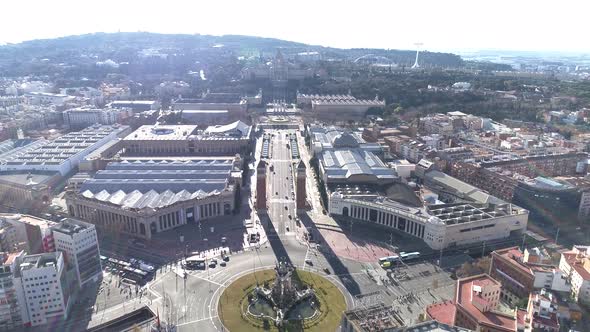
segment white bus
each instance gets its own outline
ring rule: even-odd
[[[392,255],[392,256],[383,257],[379,259],[379,263],[383,268],[389,267],[394,263],[400,260],[400,256],[396,255]]]
[[[409,253],[403,252],[399,254],[402,261],[408,261],[416,259],[420,257],[420,252],[411,252]]]
[[[186,258],[184,266],[187,269],[205,269],[206,265],[206,259],[198,256],[193,256],[191,257]]]

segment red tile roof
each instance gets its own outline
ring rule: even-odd
[[[511,331],[516,331],[516,319],[494,312],[481,312],[478,308],[474,306],[472,302],[474,297],[479,297],[479,295],[473,293],[473,285],[478,285],[483,286],[491,284],[499,284],[499,282],[486,275],[479,275],[457,280],[457,289],[456,300],[457,306],[462,308],[482,325],[493,327],[500,330]]]
[[[496,250],[494,253],[503,258],[509,263],[513,266],[519,269],[528,274],[532,274],[531,269],[524,263],[522,261],[524,255],[523,254],[518,247],[511,247],[513,248],[508,248],[500,250]]]
[[[455,319],[456,307],[454,301],[443,301],[445,302],[436,303],[429,305],[426,309],[428,315],[433,319],[441,323],[446,324],[452,326],[454,325]]]
[[[573,252],[565,252],[567,253],[563,253],[563,255],[567,263],[574,269],[575,269],[578,274],[585,280],[590,280],[590,271],[586,270],[583,265],[583,259],[590,259],[590,258],[582,258],[582,256],[578,257],[578,254],[577,254]]]

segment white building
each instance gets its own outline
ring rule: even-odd
[[[67,314],[69,305],[69,295],[67,287],[63,255],[61,252],[54,252],[34,255],[30,255],[16,258],[14,276],[14,283],[20,305],[22,321],[25,326],[34,326],[43,325],[47,323],[49,319],[56,318],[67,318]]]
[[[117,123],[119,120],[128,116],[128,111],[125,109],[106,109],[84,108],[75,108],[73,109],[69,109],[63,112],[63,122],[70,128],[85,128],[94,124],[111,125]]]
[[[338,192],[334,192],[329,199],[329,213],[344,216],[379,225],[405,233],[421,239],[434,250],[505,238],[513,234],[518,234],[525,231],[528,218],[528,212],[511,204],[498,205],[481,203],[437,204],[419,208],[407,206],[398,202],[381,197],[374,200],[364,200],[348,197]]]
[[[559,265],[559,268],[568,279],[571,285],[571,291],[574,298],[581,303],[586,304],[590,304],[590,246],[574,246],[569,252],[562,253]]]
[[[17,293],[13,280],[14,264],[16,257],[23,255],[23,251],[19,253],[12,253],[7,255],[3,252],[0,256],[0,330],[5,331],[22,327],[22,321],[20,305],[18,300]]]
[[[130,131],[130,127],[117,125],[107,126],[96,125],[77,132],[72,132],[62,136],[50,142],[45,141],[40,145],[19,154],[11,154],[0,159],[0,171],[41,171],[58,172],[63,176],[67,174],[78,166],[79,162],[88,154],[114,139],[127,135]]]
[[[80,287],[91,281],[96,282],[102,276],[102,270],[100,260],[99,246],[97,238],[95,226],[91,224],[75,219],[67,218],[60,223],[52,227],[55,250],[63,252],[65,257],[66,264],[74,268],[76,272],[77,277]]]
[[[66,95],[43,92],[30,92],[25,95],[25,99],[28,104],[33,105],[48,105],[63,106],[66,102],[74,99],[74,97]]]

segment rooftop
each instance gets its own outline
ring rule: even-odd
[[[149,140],[185,140],[197,130],[197,125],[144,125],[123,139],[126,141],[131,141],[138,140],[136,141]]]
[[[0,218],[5,219],[17,221],[21,223],[44,228],[45,227],[49,227],[57,224],[53,221],[41,218],[34,216],[23,214],[0,213]]]
[[[484,312],[480,311],[473,303],[475,301],[484,300],[476,289],[484,288],[489,285],[502,286],[499,282],[484,274],[461,279],[457,280],[457,285],[456,300],[457,306],[462,308],[480,323],[500,330],[511,331],[516,331],[516,315],[509,315],[504,313],[500,313],[493,310]]]
[[[59,268],[58,263],[62,256],[62,252],[51,252],[49,253],[45,253],[33,255],[28,255],[21,258],[17,260],[16,276],[20,277],[24,271],[27,271],[35,268],[54,267],[57,271]]]
[[[229,182],[233,168],[233,161],[227,159],[199,159],[171,161],[167,160],[142,160],[114,162],[108,164],[105,170],[97,172],[94,178],[86,180],[81,186],[79,192],[84,197],[114,204],[122,207],[139,209],[147,207],[152,208],[158,208],[170,205],[177,202],[219,194],[228,188]]]
[[[435,303],[427,306],[426,311],[429,316],[433,319],[441,323],[449,325],[454,325],[455,319],[456,307],[454,301],[443,301],[445,302]]]
[[[70,236],[88,229],[90,227],[94,227],[93,225],[74,219],[70,218],[66,218],[52,228],[53,231],[65,234]]]

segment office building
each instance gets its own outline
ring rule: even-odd
[[[23,250],[29,254],[36,254],[46,252],[54,251],[53,241],[51,228],[57,224],[52,221],[30,215],[18,214],[0,213],[0,228],[7,229],[11,235],[3,240],[3,245],[12,251],[19,251]]]
[[[43,325],[54,319],[66,319],[68,314],[70,297],[67,284],[63,254],[60,252],[42,253],[41,254],[16,257],[14,276],[13,282],[17,290],[17,294],[20,305],[22,321],[26,327]]]
[[[17,294],[17,290],[13,281],[13,276],[15,265],[15,259],[19,256],[24,255],[23,252],[15,252],[9,253],[1,252],[0,255],[0,330],[5,331],[20,328],[23,324],[20,305]]]
[[[102,271],[100,259],[99,246],[95,226],[85,222],[70,218],[63,220],[59,223],[51,227],[55,250],[63,252],[66,265],[75,269],[79,286],[82,287],[89,282],[96,282],[102,275]]]

